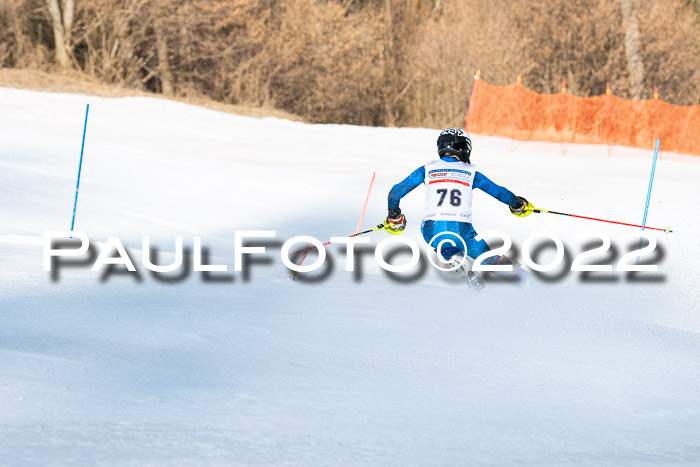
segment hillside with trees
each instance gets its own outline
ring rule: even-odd
[[[637,99],[651,99],[654,85],[658,86],[661,99],[678,105],[700,104],[700,2],[696,0],[518,0],[64,0],[3,0],[0,4],[0,67],[60,72],[70,70],[111,85],[183,98],[209,98],[223,103],[283,110],[316,122],[442,127],[463,122],[475,70],[480,69],[485,80],[498,84],[513,83],[520,73],[524,87],[543,93],[559,92],[562,77],[567,79],[568,93],[581,96],[603,95],[608,81],[615,95]]]

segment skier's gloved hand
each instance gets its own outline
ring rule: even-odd
[[[397,235],[403,232],[406,226],[406,220],[405,216],[401,213],[400,209],[390,209],[387,218],[383,224],[385,226],[384,230],[393,235]]]
[[[512,206],[508,206],[512,214],[519,217],[525,217],[532,213],[535,207],[528,201],[525,198],[517,196],[517,200],[518,204],[514,207]]]

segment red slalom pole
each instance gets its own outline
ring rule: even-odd
[[[561,109],[561,128],[560,133],[561,151],[562,156],[565,154],[564,145],[564,137],[565,115],[566,93],[566,78],[562,78],[561,95],[561,101],[560,105]]]
[[[371,192],[376,173],[373,172],[369,187],[363,208],[356,228],[355,235],[360,235],[364,233],[370,232],[370,231],[359,233],[360,228],[363,221],[367,206],[369,197]],[[315,247],[308,247],[304,249],[291,253],[290,252],[290,256],[297,254],[303,251],[303,254],[298,264],[299,265],[303,264],[310,250],[315,249]],[[292,272],[294,278],[296,276],[296,272]],[[332,242],[328,242],[323,244],[325,246]]]
[[[514,90],[515,97],[514,98],[514,111],[512,121],[511,135],[510,150],[512,152],[514,148],[514,135],[517,124],[518,112],[518,99],[519,89],[521,85],[522,78],[520,74],[518,74]]]
[[[476,93],[478,82],[480,79],[481,71],[477,69],[474,79],[472,90],[469,99],[467,112],[465,116],[465,125],[464,127],[465,131],[469,131],[469,126],[468,128],[469,121],[473,119],[474,110],[473,110],[475,103],[474,101]]]
[[[665,229],[661,228],[657,228],[627,223],[596,218],[566,213],[564,213],[535,208],[532,212],[537,213],[547,213],[560,215],[578,218],[596,221],[628,226],[660,231],[667,233],[674,232],[668,228]]]
[[[609,81],[606,85],[606,104],[605,102],[606,110],[606,121],[607,119],[606,126],[606,141],[608,152],[608,157],[611,158],[611,143],[610,139],[611,123],[611,103],[610,99],[611,95],[611,89]]]
[[[355,231],[356,235],[360,230],[363,221],[367,206],[374,180],[375,180],[376,172],[373,172],[366,198],[364,203],[360,218],[359,218],[357,226]]]

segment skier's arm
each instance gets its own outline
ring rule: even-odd
[[[511,213],[519,217],[524,217],[532,213],[534,208],[525,198],[515,195],[509,190],[494,183],[482,174],[480,172],[476,172],[474,183],[474,188],[478,188],[487,193],[491,196],[508,205],[510,209]]]
[[[519,198],[507,189],[496,184],[479,172],[477,170],[474,180],[474,188],[477,188],[485,192],[503,203],[515,208],[521,205]]]
[[[399,204],[401,199],[418,186],[424,182],[425,176],[425,169],[422,165],[402,181],[395,185],[390,192],[388,196],[388,205],[390,217],[397,217],[400,213]]]

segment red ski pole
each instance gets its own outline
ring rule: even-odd
[[[584,219],[615,224],[628,226],[648,229],[660,231],[667,233],[674,232],[668,228],[658,228],[627,223],[596,218],[578,215],[547,210],[535,208],[531,212],[538,213],[547,213],[566,216]]]

